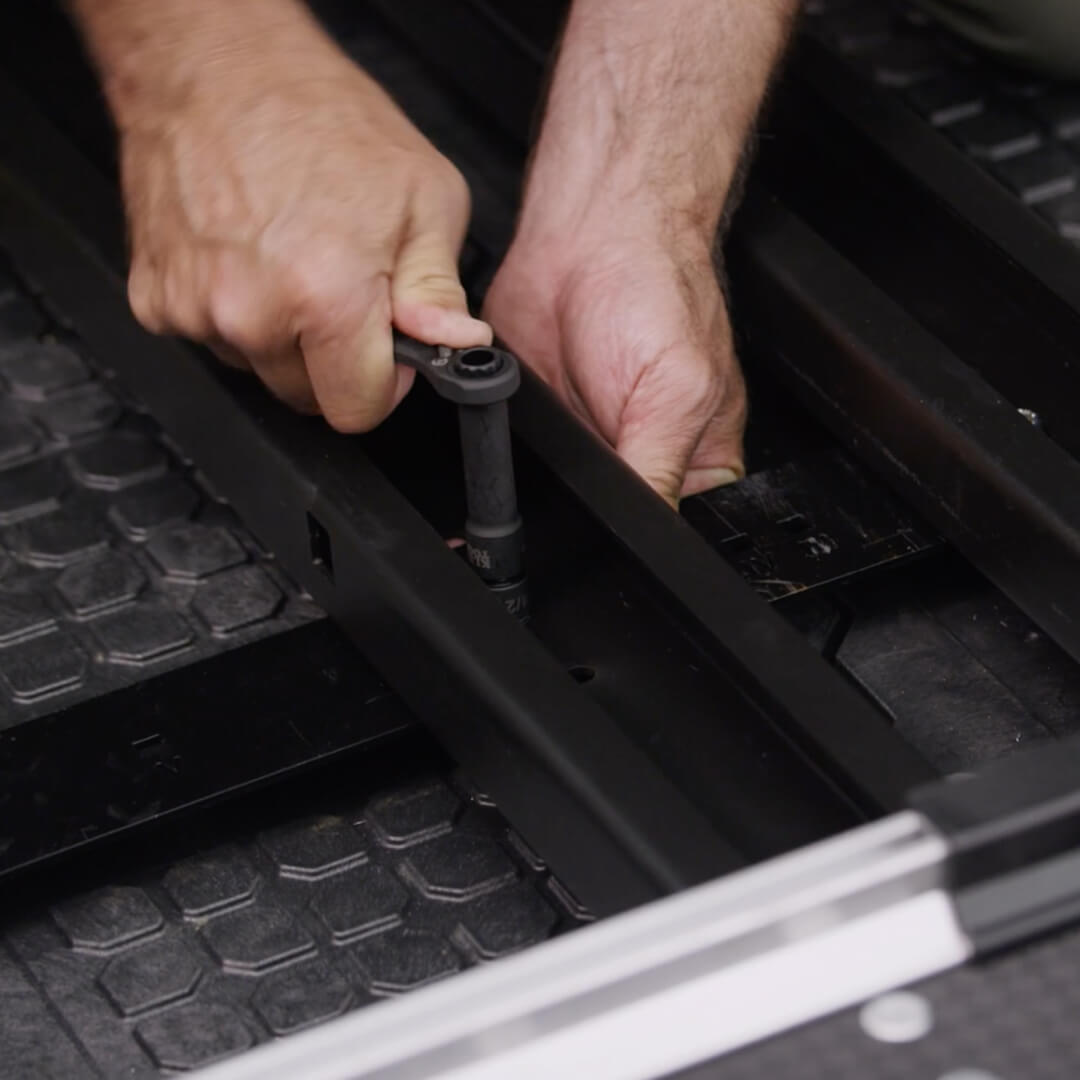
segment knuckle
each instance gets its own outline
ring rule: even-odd
[[[222,341],[210,343],[210,349],[225,366],[238,370],[251,371],[251,363],[240,350]]]
[[[374,379],[365,378],[347,388],[339,384],[332,389],[309,368],[309,372],[323,416],[330,427],[343,434],[357,434],[369,432],[379,425],[391,411],[392,402],[387,395],[380,393],[381,387]]]
[[[447,169],[444,182],[449,196],[453,201],[466,210],[471,206],[471,192],[467,181],[463,173],[447,160]]]
[[[696,405],[699,411],[707,416],[711,416],[721,408],[725,398],[725,380],[713,371],[700,383]]]
[[[211,291],[210,300],[210,317],[218,336],[223,340],[243,351],[256,349],[261,345],[260,322],[260,315],[234,288],[219,286]]]
[[[410,292],[424,298],[442,301],[465,302],[465,291],[457,276],[445,271],[428,270],[407,278],[405,284]]]
[[[297,257],[289,263],[285,281],[288,298],[294,306],[301,310],[320,309],[333,302],[358,277],[355,257],[337,245],[326,245],[321,247],[313,246],[312,251]]]
[[[326,273],[323,261],[314,259],[309,256],[303,256],[291,263],[285,273],[284,285],[288,302],[298,310],[307,310],[320,304],[325,287]]]
[[[269,385],[276,397],[295,411],[305,414],[317,414],[319,409],[310,388],[306,386],[293,384],[285,385]]]
[[[274,313],[269,299],[253,277],[250,269],[227,254],[218,254],[208,272],[209,285],[207,298],[208,316],[216,335],[241,351],[261,352],[268,346],[267,329],[274,322]]]
[[[427,175],[438,184],[445,194],[449,197],[467,201],[470,197],[469,187],[464,175],[458,167],[448,158],[439,153],[434,162],[429,164]]]
[[[740,363],[732,351],[719,358],[719,362],[715,365],[711,377],[715,391],[714,413],[732,413],[745,412],[747,399],[747,389]]]
[[[294,409],[301,412],[318,411],[312,386],[306,370],[300,358],[288,356],[268,364],[265,360],[258,362],[255,369],[264,385],[280,400]]]
[[[131,310],[136,320],[146,329],[152,333],[162,333],[165,328],[163,319],[154,301],[154,284],[152,275],[148,270],[136,267],[130,272],[128,282],[128,299]]]
[[[167,272],[162,279],[162,290],[165,320],[172,331],[193,340],[201,340],[208,336],[204,309],[197,296],[192,291],[189,283],[174,273]]]
[[[464,226],[470,216],[472,199],[469,185],[463,173],[448,159],[440,155],[436,166],[428,171],[419,190],[419,197],[436,207],[440,207],[447,218],[455,227]]]
[[[378,425],[383,416],[368,408],[355,405],[351,406],[338,403],[331,403],[322,408],[323,415],[330,427],[342,434],[359,434],[368,432]]]
[[[725,379],[706,351],[696,349],[682,350],[670,358],[671,362],[667,367],[674,382],[669,383],[673,394],[678,396],[686,413],[706,418],[716,412],[720,407],[725,395]]]

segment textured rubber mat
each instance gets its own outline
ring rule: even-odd
[[[984,168],[1032,212],[1033,217],[1080,245],[1080,89],[1012,72],[980,60],[918,10],[885,0],[808,0],[805,28],[887,91],[899,96],[945,138]]]
[[[0,263],[0,729],[320,616],[260,549],[229,508],[207,489],[190,463],[166,442],[154,421],[126,400],[103,364],[49,319],[32,296]]]
[[[138,1077],[190,1069],[544,940],[588,918],[481,795],[467,794],[449,777],[431,774],[353,803],[339,799],[335,809],[256,833],[231,837],[215,848],[52,903],[46,914],[4,928],[0,953],[0,999],[5,1017],[0,1077]]]
[[[1039,743],[1080,734],[1080,668],[1018,609],[956,557],[944,556],[873,578],[786,603],[781,609],[821,652],[876,705],[903,738],[944,774],[973,770],[993,760]]]

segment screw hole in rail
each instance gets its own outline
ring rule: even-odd
[[[308,529],[310,552],[312,563],[318,569],[333,583],[334,572],[332,546],[329,532],[325,527],[310,511],[306,516]]]

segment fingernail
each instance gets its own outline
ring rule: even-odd
[[[695,470],[695,486],[699,486],[703,490],[707,490],[736,483],[742,478],[739,473],[730,468],[716,468],[712,469]]]

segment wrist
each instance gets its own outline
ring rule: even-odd
[[[730,139],[703,126],[661,134],[644,121],[631,130],[618,130],[619,103],[605,103],[591,115],[565,111],[560,100],[552,101],[536,148],[523,197],[519,231],[528,235],[555,233],[563,243],[584,235],[595,241],[631,237],[669,238],[672,244],[712,247],[743,150],[743,135]]]
[[[796,7],[795,0],[742,0],[720,4],[699,0],[671,0],[664,5],[613,0],[575,0],[570,12],[525,195],[520,235],[547,246],[549,237],[587,255],[589,242],[622,236],[627,243],[642,235],[666,247],[712,250],[753,121]]]
[[[703,198],[668,189],[658,189],[634,183],[629,179],[608,176],[585,184],[564,182],[558,185],[529,181],[515,236],[514,248],[540,261],[546,272],[569,272],[610,259],[629,257],[631,252],[665,252],[681,264],[712,262],[726,191],[713,191]]]

